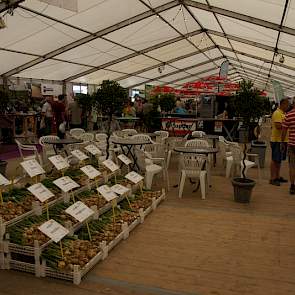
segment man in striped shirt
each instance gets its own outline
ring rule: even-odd
[[[295,104],[293,104],[293,109],[289,112],[286,115],[282,125],[282,141],[283,143],[285,139],[287,134],[287,131],[289,131],[288,146],[289,166],[289,172],[291,185],[290,190],[290,194],[295,194],[295,142]],[[286,148],[282,145],[281,148],[283,150]]]

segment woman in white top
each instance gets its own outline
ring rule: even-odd
[[[53,115],[51,103],[52,99],[51,97],[46,97],[46,100],[42,107],[42,115],[44,120],[45,128],[44,135],[49,135],[52,133]]]

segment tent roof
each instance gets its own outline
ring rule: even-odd
[[[205,76],[217,74],[219,65],[225,60],[230,61],[230,76],[235,82],[244,78],[253,80],[256,86],[271,91],[271,79],[279,80],[288,95],[294,95],[295,47],[295,3],[287,0],[250,0],[246,1],[224,0],[64,0],[59,1],[17,0],[10,0],[11,4],[16,4],[13,15],[5,14],[5,1],[0,2],[0,10],[8,27],[0,30],[0,75],[28,78],[44,79],[93,84],[98,84],[105,79],[113,79],[119,81],[123,87],[141,87],[146,84],[178,86],[182,83],[196,80]],[[76,9],[70,9],[65,5],[60,7],[48,4],[55,2],[66,3]],[[278,62],[282,54],[285,59],[284,63]],[[163,72],[159,72],[159,66],[164,66]]]

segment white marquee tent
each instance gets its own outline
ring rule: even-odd
[[[233,81],[239,81],[244,78],[253,80],[257,87],[271,91],[271,81],[276,80],[281,83],[287,95],[295,95],[295,1],[281,0],[115,0],[49,0],[45,1],[29,0],[21,1],[17,0],[1,1],[0,3],[0,13],[7,27],[0,30],[0,75],[5,78],[16,77],[53,80],[92,84],[98,84],[105,79],[113,79],[119,81],[122,86],[131,88],[144,86],[144,84],[177,86],[189,81],[194,81],[202,77],[218,74],[221,63],[226,59],[230,62],[229,78]],[[8,3],[13,4],[15,9],[7,10]],[[165,67],[161,74],[159,67]]]

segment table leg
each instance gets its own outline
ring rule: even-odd
[[[214,153],[213,156],[213,166],[216,167],[217,157],[216,158],[216,153]],[[213,148],[216,148],[216,140],[217,139],[213,138]]]

